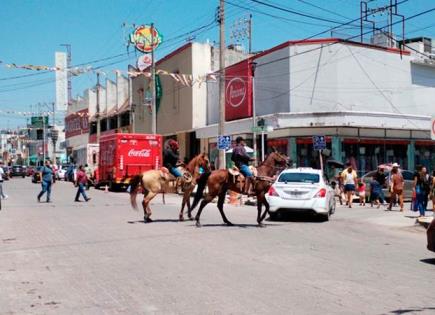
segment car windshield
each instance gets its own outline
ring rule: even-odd
[[[278,182],[292,183],[317,183],[320,181],[320,177],[318,174],[308,173],[285,173],[281,174],[278,180]]]

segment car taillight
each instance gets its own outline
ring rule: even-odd
[[[314,197],[317,198],[324,198],[326,195],[326,190],[325,188],[321,188]]]
[[[279,195],[273,186],[270,187],[268,192],[269,196],[275,196],[279,197]]]

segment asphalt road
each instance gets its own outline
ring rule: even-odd
[[[279,222],[267,222],[267,228],[255,227],[256,211],[254,207],[238,207],[226,206],[228,218],[238,226],[224,227],[215,205],[209,205],[202,214],[202,228],[196,228],[191,221],[177,222],[180,199],[171,195],[164,206],[159,196],[152,206],[156,223],[143,224],[143,213],[132,211],[126,194],[90,190],[90,203],[73,203],[75,190],[71,184],[61,182],[55,184],[52,204],[36,203],[36,195],[40,187],[26,179],[15,178],[3,185],[8,197],[0,213],[0,314],[435,314],[435,254],[427,252],[424,229],[413,224],[415,220],[396,212],[387,212],[372,208],[338,208],[330,222],[321,223],[309,216],[291,217]]]

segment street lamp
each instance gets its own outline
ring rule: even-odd
[[[257,139],[256,128],[257,128],[256,123],[256,118],[255,97],[255,71],[257,66],[257,62],[251,60],[250,65],[251,69],[252,85],[252,114],[253,118],[252,119],[252,124],[253,140],[254,162],[256,166],[257,164],[257,144],[256,137]]]

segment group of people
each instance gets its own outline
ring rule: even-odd
[[[405,181],[401,172],[399,164],[393,162],[389,177],[385,172],[385,166],[380,166],[369,182],[370,200],[371,206],[375,205],[379,208],[381,204],[386,205],[386,200],[383,188],[388,188],[390,195],[390,201],[386,210],[392,210],[393,206],[398,203],[401,212],[404,211],[404,187]],[[412,210],[419,211],[420,217],[424,217],[428,204],[429,200],[432,200],[434,212],[435,210],[435,170],[432,177],[428,173],[426,167],[422,166],[418,166],[413,178],[413,197]],[[338,177],[338,185],[335,186],[336,194],[341,201],[345,198],[347,207],[352,208],[353,194],[358,191],[360,205],[365,206],[366,200],[366,192],[367,188],[366,184],[362,179],[358,179],[356,171],[352,168],[351,164],[346,164],[345,170],[340,173]]]
[[[54,168],[51,166],[51,162],[48,160],[46,160],[44,165],[40,171],[41,185],[42,189],[37,197],[38,202],[41,202],[41,199],[45,193],[46,195],[46,202],[49,203],[51,202],[51,189],[56,180]],[[84,166],[80,165],[77,172],[76,176],[75,185],[78,188],[76,194],[74,202],[78,202],[81,194],[86,202],[91,199],[86,194],[85,189],[88,182],[88,174],[87,176]]]

